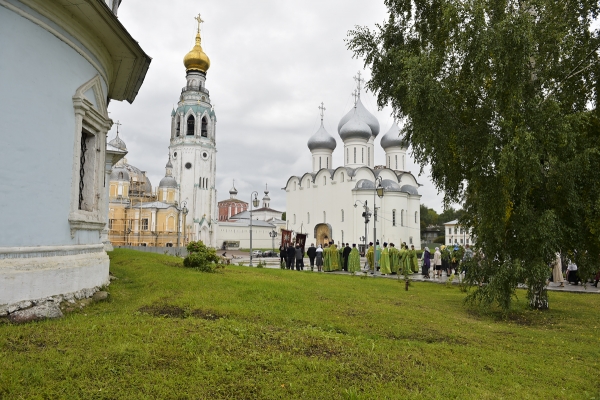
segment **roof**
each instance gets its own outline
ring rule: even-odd
[[[145,203],[141,205],[141,208],[145,209],[146,208],[151,208],[164,209],[171,208],[171,207],[175,208],[177,207],[173,204],[168,204],[163,202],[157,201],[153,201],[155,202]],[[138,205],[132,205],[131,209],[132,208],[140,208],[140,206]]]
[[[219,224],[221,226],[245,227],[250,225],[250,220],[248,219],[241,219],[243,220],[229,221],[220,221]],[[265,227],[275,229],[275,225],[272,224],[268,222],[260,220],[254,220],[253,218],[252,222],[252,226],[255,227]]]

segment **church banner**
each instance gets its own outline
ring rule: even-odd
[[[304,252],[306,240],[306,234],[296,234],[296,244],[299,244],[303,250],[303,252]]]
[[[293,231],[289,230],[282,229],[281,231],[282,245],[286,246],[290,244],[292,241],[292,232]]]

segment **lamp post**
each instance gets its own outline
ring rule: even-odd
[[[366,255],[367,247],[367,232],[369,219],[371,216],[371,214],[367,205],[367,201],[363,202],[359,200],[356,200],[354,206],[356,208],[358,203],[362,204],[364,208],[364,212],[362,213],[362,217],[364,217],[365,225],[365,235],[360,239],[364,241],[364,250]]]
[[[184,201],[180,204],[183,206],[177,208],[178,212],[177,233],[177,246],[179,249],[181,242],[181,213],[187,214],[188,213],[188,209],[186,208],[187,202],[188,201]],[[184,227],[184,238],[185,236],[185,225]]]
[[[374,269],[373,273],[375,273],[378,265],[377,250],[376,230],[377,214],[377,208],[375,205],[376,193],[381,199],[383,196],[384,189],[381,185],[382,177],[379,176],[375,181],[373,207],[374,205],[374,229],[373,227],[374,235],[373,233],[375,250],[374,258],[375,262]]]
[[[272,250],[274,254],[274,241],[275,237],[279,236],[278,235],[277,232],[273,229],[269,234],[269,235],[272,239]]]
[[[253,258],[252,249],[252,214],[253,206],[257,207],[259,203],[258,197],[257,199],[258,193],[255,191],[251,193],[250,216],[250,259],[249,266],[251,267],[253,266],[252,262]]]
[[[189,211],[188,210],[186,206],[187,204],[188,203],[184,201],[183,204],[183,210],[182,208],[183,216],[183,245],[185,248],[186,244],[186,217]]]

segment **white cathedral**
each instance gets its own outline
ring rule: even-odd
[[[321,127],[307,142],[312,158],[312,172],[290,177],[285,186],[287,205],[288,228],[297,233],[308,233],[307,242],[318,244],[333,240],[336,244],[374,242],[373,234],[375,222],[377,241],[420,245],[420,196],[418,192],[419,185],[413,174],[406,170],[407,145],[400,136],[399,128],[395,122],[381,139],[380,144],[385,152],[385,165],[375,165],[375,142],[380,130],[379,121],[362,105],[359,88],[354,107],[338,123],[338,133],[343,143],[344,165],[336,168],[332,166],[332,155],[337,146],[336,140],[327,132],[323,124],[323,107],[321,106]],[[375,206],[377,218],[372,215],[366,225],[364,215],[365,211],[372,214]],[[377,187],[383,188],[382,197],[376,194]]]

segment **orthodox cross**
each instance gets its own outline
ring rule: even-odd
[[[324,106],[324,105],[323,101],[319,107],[318,108],[320,109],[321,123],[323,120],[324,116],[324,112],[326,109]]]
[[[194,19],[196,20],[198,24],[198,29],[197,27],[198,34],[200,31],[200,25],[203,21],[204,22],[201,17],[201,16],[200,12]]]
[[[357,97],[360,98],[361,86],[365,81],[361,77],[361,73],[359,70],[357,76],[354,77],[354,79],[357,83]]]
[[[113,124],[117,126],[117,131],[116,135],[118,136],[119,132],[119,126],[122,125],[118,120],[116,123]]]
[[[354,107],[356,108],[357,103],[359,96],[359,94],[357,94],[357,90],[354,90],[351,95],[354,97]]]

